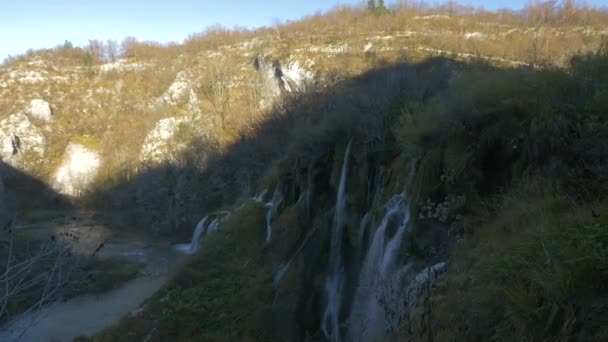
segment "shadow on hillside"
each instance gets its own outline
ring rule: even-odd
[[[6,224],[10,221],[22,217],[24,214],[36,211],[69,211],[74,209],[68,198],[58,193],[44,182],[13,167],[0,160],[0,224]]]
[[[190,236],[194,224],[205,214],[233,204],[240,198],[250,197],[267,187],[273,188],[278,184],[290,184],[287,189],[282,189],[288,201],[296,201],[303,190],[299,185],[302,179],[283,179],[305,174],[310,167],[324,167],[323,163],[329,163],[337,145],[344,146],[351,138],[357,144],[378,150],[377,158],[383,158],[391,151],[390,134],[392,117],[400,112],[394,100],[398,97],[423,102],[445,87],[456,71],[469,67],[466,64],[445,58],[433,58],[416,64],[405,61],[398,63],[379,62],[376,69],[357,77],[336,81],[330,86],[312,86],[306,93],[284,94],[286,100],[228,148],[222,152],[214,151],[212,144],[202,140],[191,141],[175,163],[148,168],[131,178],[98,188],[88,195],[86,202],[97,210],[99,220],[124,229],[145,229],[152,233],[165,234],[184,239]],[[334,188],[326,174],[319,174],[314,183],[319,190]]]
[[[305,94],[285,94],[284,102],[230,146],[219,153],[210,141],[192,140],[176,162],[145,169],[133,177],[96,189],[84,200],[97,210],[97,219],[113,226],[142,230],[177,240],[188,241],[196,222],[206,215],[230,207],[267,189],[266,202],[277,188],[284,197],[284,211],[278,215],[286,228],[273,234],[271,244],[263,242],[266,227],[248,227],[246,222],[237,222],[248,228],[259,228],[261,257],[270,259],[273,274],[258,275],[270,296],[271,315],[260,307],[261,316],[272,316],[279,335],[286,340],[301,340],[306,335],[322,341],[321,319],[332,219],[345,147],[352,140],[353,145],[347,184],[346,225],[341,252],[345,261],[342,317],[346,313],[357,282],[357,237],[362,215],[375,205],[379,207],[391,196],[402,192],[410,170],[398,157],[408,148],[429,149],[419,162],[413,187],[425,188],[425,195],[448,190],[437,188],[450,186],[453,193],[486,196],[499,193],[517,176],[527,175],[525,168],[540,170],[549,178],[563,178],[589,181],[599,175],[607,176],[603,164],[592,164],[596,156],[606,156],[605,148],[586,148],[604,140],[605,130],[573,130],[569,122],[577,122],[579,112],[570,108],[583,107],[588,84],[574,84],[566,72],[557,70],[543,72],[541,81],[523,80],[537,71],[519,68],[500,70],[483,63],[465,63],[443,58],[434,58],[418,63],[381,63],[373,70],[360,76],[310,87]],[[409,247],[410,257],[426,257],[426,249],[446,248],[448,236],[446,226],[420,230],[438,237],[418,235],[414,226],[409,236],[421,247],[418,256],[415,247]],[[197,288],[192,279],[210,277],[224,286],[233,285],[233,278],[221,279],[224,273],[200,274],[198,263],[185,270],[178,287]],[[298,272],[277,289],[269,279],[281,271],[282,262],[293,259],[302,249]],[[210,260],[194,261],[222,266],[233,251],[221,252]],[[444,163],[455,156],[458,175],[445,175]],[[300,206],[293,204],[307,198],[306,215],[299,215]],[[567,165],[578,165],[582,176],[573,177]],[[489,76],[474,72],[459,78],[468,69],[492,71]],[[408,144],[398,140],[410,133],[417,135]],[[241,299],[260,295],[240,289]],[[234,240],[238,246],[256,244],[250,240]],[[242,287],[260,284],[247,278]],[[249,254],[237,264],[249,265]],[[549,90],[541,88],[554,82],[559,85]],[[205,317],[206,311],[201,309],[193,317]],[[407,120],[407,130],[400,127],[400,120]],[[444,176],[453,176],[451,182],[440,180]],[[247,321],[258,326],[257,316]],[[412,212],[418,203],[413,195]],[[516,175],[515,166],[525,170]],[[231,239],[245,239],[236,233]],[[445,103],[437,104],[438,94]],[[191,308],[183,309],[190,318]],[[187,321],[182,327],[192,328]],[[444,193],[436,199],[445,200]]]

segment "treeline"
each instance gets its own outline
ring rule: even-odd
[[[608,21],[608,7],[595,7],[578,0],[549,1],[530,0],[522,10],[504,9],[491,11],[450,1],[439,4],[416,0],[400,0],[396,5],[388,6],[382,0],[370,0],[365,4],[354,6],[343,6],[337,7],[326,13],[318,13],[294,22],[276,22],[271,26],[252,30],[241,27],[228,28],[217,25],[213,26],[202,32],[190,35],[181,43],[174,42],[162,43],[151,41],[140,41],[132,37],[125,38],[121,43],[114,41],[89,40],[88,44],[81,48],[73,47],[69,41],[52,49],[28,50],[24,56],[30,56],[36,53],[54,51],[65,57],[78,57],[89,63],[97,63],[117,60],[119,58],[173,58],[184,53],[196,53],[202,50],[233,44],[257,37],[268,37],[272,40],[284,40],[305,33],[309,35],[325,33],[336,34],[346,32],[353,34],[375,31],[402,29],[404,25],[416,26],[416,19],[446,19],[441,23],[435,23],[438,28],[462,29],[462,25],[473,27],[483,22],[517,27],[562,26],[605,26]],[[3,62],[7,64],[19,60],[22,56],[10,56]]]

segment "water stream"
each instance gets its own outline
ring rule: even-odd
[[[268,209],[266,216],[267,230],[266,239],[266,243],[269,243],[271,241],[272,233],[272,228],[271,224],[274,216],[277,212],[279,206],[283,200],[283,196],[279,191],[277,187],[270,202],[266,203],[265,205]]]
[[[197,252],[200,248],[200,242],[201,236],[205,234],[208,230],[207,222],[210,216],[206,216],[199,221],[194,230],[192,238],[190,244],[180,244],[176,245],[176,249],[184,253],[189,254],[193,254]],[[208,225],[211,226],[211,224]]]
[[[331,239],[329,263],[329,268],[325,286],[327,304],[322,319],[321,327],[325,337],[335,342],[341,341],[339,322],[340,309],[342,301],[342,291],[344,279],[344,267],[342,257],[342,243],[344,227],[344,221],[346,196],[346,180],[348,172],[348,165],[352,142],[351,140],[346,149],[342,167],[337,195],[334,220],[331,233]]]
[[[383,218],[375,231],[361,269],[359,277],[359,284],[356,290],[349,321],[352,328],[349,332],[351,340],[369,341],[380,336],[386,331],[387,320],[385,316],[387,305],[391,305],[392,298],[388,297],[399,284],[397,282],[402,278],[401,274],[409,270],[409,264],[397,271],[396,265],[398,252],[408,227],[410,216],[409,207],[405,194],[399,194],[390,199],[385,206]]]
[[[142,250],[119,252],[118,254],[135,258],[139,261],[143,259],[148,266],[145,275],[127,282],[118,288],[101,294],[93,294],[80,296],[63,302],[59,302],[47,305],[38,310],[16,316],[14,319],[0,328],[0,341],[30,341],[34,342],[59,341],[71,341],[78,336],[88,336],[93,335],[108,326],[118,321],[123,316],[138,310],[146,299],[154,294],[169,278],[174,265],[182,256],[169,245],[161,246],[151,246]],[[121,247],[111,247],[121,251]]]

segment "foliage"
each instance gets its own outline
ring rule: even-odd
[[[424,221],[413,228],[410,248],[416,250],[425,232],[420,230],[429,219],[442,224],[455,241],[449,260],[452,265],[443,283],[435,290],[433,331],[437,340],[446,341],[536,341],[605,340],[608,336],[603,317],[608,310],[606,303],[607,258],[606,211],[606,160],[608,156],[604,99],[606,80],[603,70],[608,62],[608,54],[602,51],[572,58],[570,70],[494,69],[479,65],[464,69],[448,85],[421,103],[403,98],[397,127],[393,130],[404,152],[420,159],[414,190],[417,200],[428,202],[416,210]],[[467,195],[465,206],[460,200],[457,206],[463,215],[450,216],[445,206],[434,205],[438,202],[450,203],[461,194]]]
[[[244,207],[234,212],[228,220],[223,223],[219,231],[206,236],[199,254],[186,261],[167,285],[147,303],[147,309],[143,317],[135,318],[130,317],[122,319],[117,328],[102,333],[93,340],[100,341],[130,341],[147,335],[150,324],[154,323],[155,328],[149,338],[156,340],[188,341],[197,340],[207,341],[216,338],[220,340],[271,340],[272,334],[270,329],[271,277],[268,260],[264,254],[265,221],[263,208],[255,203],[245,203]]]

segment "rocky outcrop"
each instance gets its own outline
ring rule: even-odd
[[[302,92],[306,90],[306,86],[314,80],[314,73],[301,67],[299,62],[295,61],[283,66],[278,62],[271,64],[261,58],[257,58],[254,63],[254,67],[260,72],[263,80],[263,101],[262,106],[270,103],[279,97],[284,92],[289,93]]]
[[[43,71],[26,70],[13,70],[8,74],[10,79],[14,81],[18,82],[22,84],[33,84],[42,83],[47,81],[47,77]]]
[[[141,62],[130,62],[125,59],[121,59],[114,62],[104,64],[98,67],[101,73],[118,72],[137,72],[142,71],[151,65]]]
[[[140,159],[142,163],[149,164],[153,164],[171,160],[173,159],[174,155],[179,149],[180,145],[177,145],[172,139],[178,131],[181,124],[187,122],[187,118],[170,117],[170,118],[161,119],[152,131],[147,135],[141,150]]]
[[[0,159],[13,167],[19,167],[24,166],[44,156],[46,139],[42,133],[29,119],[24,113],[18,113],[10,116],[0,122]],[[29,154],[32,158],[26,158]]]
[[[176,105],[181,100],[188,94],[191,87],[190,81],[185,71],[181,71],[177,73],[175,81],[171,85],[162,97],[162,101],[170,105]]]
[[[70,143],[65,150],[62,163],[53,175],[53,187],[60,193],[71,196],[77,196],[83,193],[95,178],[101,163],[101,158],[99,153],[80,144]]]
[[[40,99],[35,99],[30,102],[27,112],[30,116],[37,119],[48,122],[52,120],[52,111],[50,105],[47,101]]]

